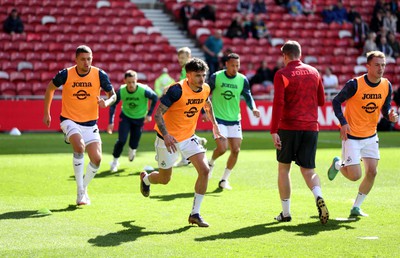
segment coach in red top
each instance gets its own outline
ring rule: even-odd
[[[291,185],[290,174],[291,162],[294,161],[300,168],[300,170],[308,186],[314,195],[319,213],[319,218],[322,224],[327,223],[329,217],[328,210],[322,197],[319,176],[314,172],[315,164],[315,159],[319,127],[318,126],[318,106],[324,106],[325,98],[321,76],[315,68],[300,61],[301,53],[301,47],[299,43],[295,41],[287,41],[281,49],[285,66],[275,74],[274,81],[274,96],[271,129],[271,133],[275,148],[277,149],[278,172],[278,186],[283,210],[275,219],[280,222],[286,222],[291,221],[290,208]]]

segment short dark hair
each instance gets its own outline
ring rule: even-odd
[[[301,54],[301,47],[299,43],[296,41],[290,40],[285,43],[284,44],[281,49],[282,53],[288,56],[289,56],[290,59],[296,59],[300,58]]]
[[[125,79],[129,77],[133,77],[137,78],[137,73],[135,71],[131,70],[127,70],[124,75],[124,77]]]
[[[226,62],[230,60],[230,59],[234,59],[239,60],[240,58],[240,56],[238,54],[234,53],[230,53],[226,58]]]
[[[81,45],[77,47],[76,52],[76,56],[77,56],[81,53],[88,53],[92,54],[92,50],[90,49],[91,48],[85,45]]]
[[[369,64],[370,62],[374,57],[383,58],[385,59],[385,54],[383,52],[375,50],[376,51],[371,51],[366,54],[367,58],[367,63]]]
[[[209,68],[208,67],[206,63],[202,60],[198,58],[191,58],[186,64],[185,66],[186,72],[193,72],[208,71]]]

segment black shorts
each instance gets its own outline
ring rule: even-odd
[[[318,131],[306,131],[284,130],[280,129],[278,132],[281,142],[282,147],[281,150],[277,150],[277,160],[282,163],[288,164],[294,161],[299,166],[305,168],[311,169],[315,168],[315,159],[317,146],[318,136]]]

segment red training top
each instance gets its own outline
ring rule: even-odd
[[[277,133],[278,129],[306,131],[319,131],[318,118],[318,106],[323,106],[325,103],[325,95],[321,77],[317,69],[309,65],[303,63],[299,60],[295,60],[288,63],[286,67],[281,69],[275,74],[274,81],[274,96],[272,116],[271,127],[270,134]]]

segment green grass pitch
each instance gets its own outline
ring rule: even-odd
[[[375,185],[362,207],[369,217],[351,221],[346,220],[361,181],[351,182],[340,175],[332,182],[327,179],[326,172],[333,157],[340,154],[339,132],[320,132],[316,171],[320,176],[324,197],[330,213],[330,220],[327,225],[320,225],[312,192],[308,190],[297,166],[292,164],[292,223],[277,223],[273,219],[281,210],[277,186],[277,163],[269,132],[245,132],[239,160],[230,178],[233,191],[219,191],[217,186],[229,153],[218,159],[200,213],[210,225],[209,229],[189,225],[187,220],[192,204],[196,173],[193,166],[175,168],[171,182],[166,186],[152,185],[150,198],[144,198],[139,191],[139,174],[145,165],[157,167],[154,157],[154,133],[144,133],[141,142],[136,159],[131,164],[127,157],[127,145],[120,160],[120,169],[116,174],[109,171],[112,148],[118,134],[108,135],[102,132],[103,146],[103,160],[99,172],[89,186],[92,205],[79,208],[75,207],[76,189],[72,168],[71,146],[64,144],[62,133],[24,133],[20,136],[0,135],[0,257],[400,257],[400,212],[399,189],[400,132],[380,133],[381,158]],[[208,158],[215,145],[209,132],[203,132],[198,134],[208,139]],[[45,208],[53,212],[48,216],[37,212]]]

